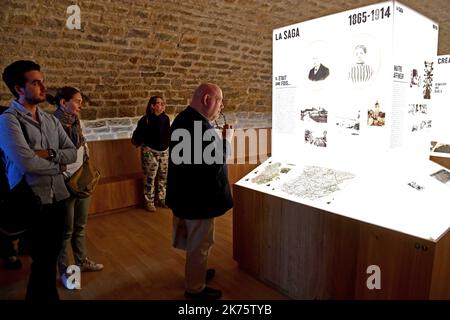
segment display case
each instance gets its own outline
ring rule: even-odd
[[[234,184],[234,256],[241,267],[290,296],[299,299],[409,299],[450,298],[450,236],[448,232],[450,217],[445,201],[450,195],[450,171],[429,160],[430,137],[433,118],[434,80],[433,69],[437,51],[438,24],[396,1],[388,1],[277,29],[273,33],[273,102],[272,157]]]

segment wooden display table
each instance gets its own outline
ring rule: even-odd
[[[234,258],[242,268],[264,282],[278,289],[285,294],[295,299],[450,299],[450,236],[448,230],[435,240],[429,240],[334,213],[319,209],[235,184],[234,187],[233,232]],[[366,281],[374,273],[367,268],[373,265],[380,266],[381,288],[369,290]],[[429,213],[423,212],[425,219]]]

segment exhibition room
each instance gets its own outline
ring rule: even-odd
[[[0,87],[0,179],[0,300],[14,301],[97,300],[435,300],[450,299],[450,219],[447,202],[450,196],[450,6],[449,0],[376,1],[372,0],[193,1],[131,0],[33,1],[3,0],[0,11],[0,65],[2,76]],[[249,310],[249,314],[268,314],[266,309]]]

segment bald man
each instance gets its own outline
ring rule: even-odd
[[[212,300],[221,298],[222,291],[206,286],[206,282],[214,277],[215,269],[207,269],[207,262],[209,251],[214,241],[214,218],[223,215],[233,206],[226,165],[226,158],[232,129],[227,123],[219,133],[214,129],[211,123],[218,118],[223,107],[223,92],[216,84],[206,83],[200,85],[195,91],[191,103],[187,108],[177,115],[171,126],[171,140],[169,148],[169,165],[167,183],[166,205],[173,210],[173,246],[186,251],[185,280],[185,297],[191,299]]]

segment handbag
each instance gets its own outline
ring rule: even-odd
[[[86,147],[84,145],[84,160],[82,166],[66,181],[66,185],[70,193],[75,197],[80,199],[89,197],[94,191],[100,179],[100,173],[98,169],[93,165],[88,156],[86,151]]]

